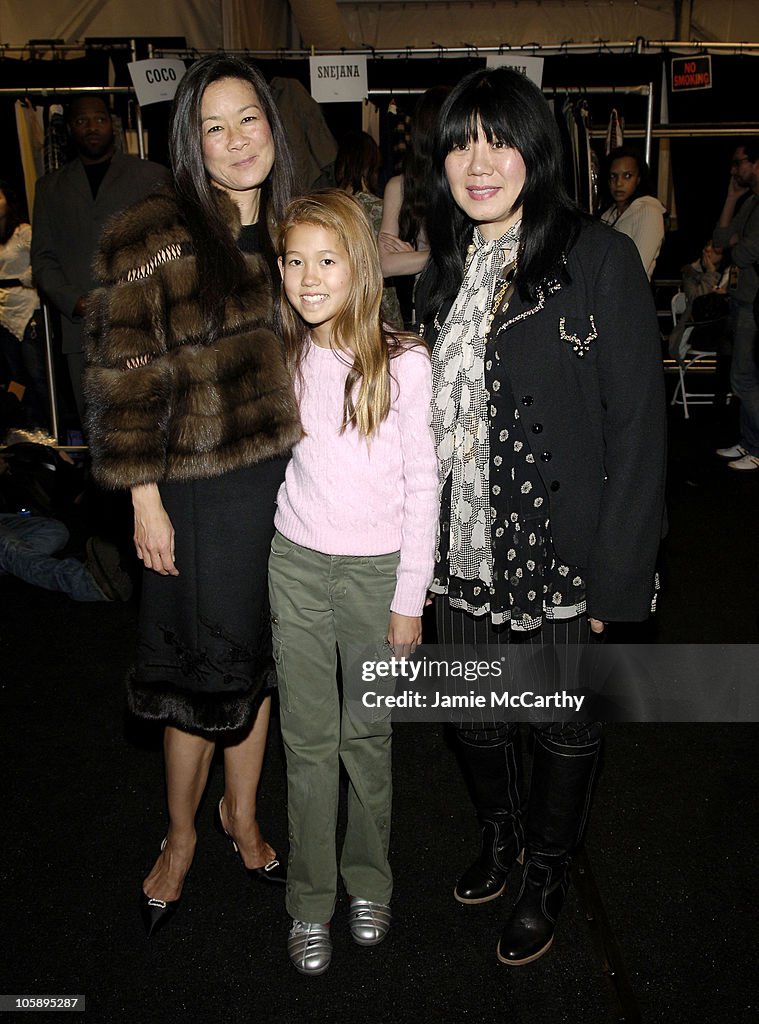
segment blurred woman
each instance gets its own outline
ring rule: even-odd
[[[410,147],[406,155],[402,174],[390,178],[384,190],[384,207],[378,245],[384,278],[413,276],[414,280],[410,308],[404,311],[409,322],[415,322],[418,318],[414,311],[416,303],[415,290],[418,276],[426,265],[429,254],[426,220],[429,191],[429,179],[432,166],[432,147],[440,109],[448,92],[448,87],[440,86],[427,90],[419,99],[412,118]]]
[[[379,175],[381,164],[380,150],[373,138],[365,131],[347,133],[341,141],[335,163],[335,175],[337,186],[359,201],[374,233],[376,239],[379,235],[383,214],[384,202],[379,196]],[[392,327],[402,329],[403,321],[395,287],[384,285],[383,289],[381,311],[383,322]]]

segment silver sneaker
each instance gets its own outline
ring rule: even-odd
[[[730,447],[717,449],[716,453],[719,457],[729,459],[738,459],[748,454],[747,449],[738,443]]]
[[[300,973],[308,975],[319,975],[325,972],[330,966],[332,955],[332,944],[329,924],[311,923],[294,920],[288,936],[287,947],[290,960],[293,965]]]
[[[354,897],[350,901],[349,923],[351,935],[356,943],[366,946],[373,946],[383,941],[389,931],[392,915],[389,906]]]

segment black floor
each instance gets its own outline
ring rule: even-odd
[[[675,1024],[756,1021],[757,730],[753,724],[609,725],[604,760],[585,850],[621,960],[610,980],[596,946],[598,910],[586,904],[572,887],[551,953],[522,970],[498,965],[494,950],[510,896],[479,908],[462,907],[451,898],[456,875],[476,848],[476,826],[457,766],[440,725],[399,725],[396,730],[394,827],[391,856],[396,878],[394,928],[383,947],[357,948],[349,939],[344,901],[334,917],[334,966],[320,979],[301,978],[288,964],[284,947],[288,924],[280,892],[249,883],[236,857],[211,827],[212,810],[223,785],[216,765],[199,817],[199,846],[180,910],[168,929],[146,942],[137,910],[140,880],[155,856],[165,823],[159,735],[124,718],[122,680],[135,639],[136,608],[129,605],[83,605],[0,578],[0,677],[5,775],[1,869],[3,922],[0,994],[85,994],[89,1019],[98,1022],[333,1022],[436,1021],[592,1022],[639,1020]],[[636,635],[662,642],[757,643],[759,474],[732,474],[710,454],[715,445],[733,441],[731,418],[701,408],[687,425],[679,412],[671,417],[670,532],[662,560],[663,589],[656,626]],[[273,726],[260,800],[260,818],[273,845],[286,844],[284,771],[278,733]],[[616,993],[627,979],[633,998],[623,1008]]]

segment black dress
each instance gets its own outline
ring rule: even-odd
[[[161,721],[198,734],[243,731],[251,726],[264,690],[277,685],[272,657],[267,577],[277,492],[284,478],[287,459],[280,457],[213,478],[159,483],[162,501],[175,529],[175,561],[180,576],[162,576],[150,570],[144,570],[137,659],[128,679],[129,707],[137,716]],[[257,227],[243,227],[239,246],[246,252],[258,252]]]

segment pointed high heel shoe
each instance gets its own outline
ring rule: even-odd
[[[234,839],[224,827],[221,815],[222,797],[216,808],[214,822],[216,829],[231,842],[235,852],[239,855],[245,870],[251,879],[275,885],[285,885],[287,878],[287,868],[278,855],[268,863],[261,867],[248,868],[242,860],[242,856]]]
[[[151,937],[171,919],[176,912],[181,901],[181,896],[174,901],[166,901],[155,898],[148,897],[145,892],[141,890],[140,899],[140,910],[147,937]],[[165,849],[168,838],[164,838],[161,844],[161,852]]]

